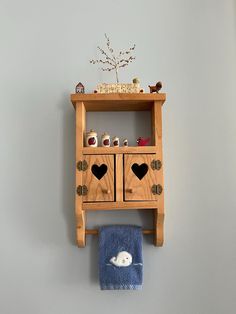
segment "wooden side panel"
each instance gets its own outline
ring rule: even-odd
[[[155,154],[139,154],[139,155],[128,154],[124,156],[124,167],[125,197],[125,201],[138,201],[157,200],[157,195],[152,193],[152,187],[154,184],[158,184],[156,176],[156,172],[151,168],[151,163],[154,158],[155,160]]]
[[[85,116],[86,113],[85,108],[83,102],[77,102],[76,105],[76,165],[79,160],[82,160],[83,155],[82,154],[84,134],[86,126],[85,125],[86,121]],[[75,211],[76,217],[77,239],[77,243],[79,247],[85,247],[85,236],[86,220],[85,213],[82,208],[82,197],[77,194],[77,192],[76,191],[75,197]],[[82,174],[76,167],[76,190],[78,186],[83,184],[82,179]]]
[[[162,103],[159,101],[155,101],[152,110],[152,125],[154,145],[157,147],[156,158],[161,161],[162,165],[161,169],[158,172],[159,177],[159,181],[163,188],[163,190],[161,194],[158,198],[158,206],[154,211],[154,228],[156,231],[154,237],[154,245],[158,246],[162,246],[164,241],[164,190],[163,169],[163,165],[162,142]]]
[[[116,172],[115,173],[115,179],[116,197],[116,202],[122,202],[123,200],[123,154],[116,154],[115,157]]]
[[[162,106],[160,101],[155,101],[152,108],[152,129],[153,141],[154,145],[158,147],[158,151],[160,149],[159,145],[162,144],[162,114],[161,109],[162,111]]]
[[[86,185],[88,191],[87,195],[83,196],[83,201],[86,202],[110,201],[115,201],[114,194],[114,170],[115,172],[114,165],[114,155],[85,155],[84,158],[88,165],[88,169],[85,171],[83,171],[83,185]]]
[[[158,212],[158,208],[154,210],[154,245],[159,247],[163,246],[164,240],[164,213]]]

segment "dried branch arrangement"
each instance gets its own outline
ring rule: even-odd
[[[131,53],[135,48],[135,43],[132,47],[125,51],[121,51],[116,55],[115,56],[114,50],[111,46],[109,37],[105,34],[107,50],[109,50],[107,52],[103,49],[98,46],[97,49],[101,52],[103,59],[95,60],[90,60],[90,63],[94,64],[99,63],[104,64],[102,65],[108,66],[101,69],[104,71],[110,71],[115,70],[117,83],[119,83],[118,73],[118,69],[126,66],[134,60],[136,59],[131,54]]]

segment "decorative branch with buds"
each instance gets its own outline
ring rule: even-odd
[[[126,66],[134,60],[136,59],[131,54],[131,53],[135,48],[135,43],[132,47],[125,51],[120,51],[116,56],[113,49],[111,46],[109,37],[105,34],[107,50],[109,50],[107,52],[98,46],[98,50],[101,52],[103,59],[95,60],[90,60],[90,63],[94,64],[99,63],[101,63],[105,66],[101,68],[104,71],[110,71],[115,70],[117,83],[119,83],[118,74],[118,69]]]

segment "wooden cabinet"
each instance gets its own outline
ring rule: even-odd
[[[155,187],[161,179],[153,165],[154,165],[156,154],[120,154],[120,164],[115,163],[115,155],[105,154],[107,155],[84,155],[83,163],[86,165],[83,171],[83,184],[86,192],[81,194],[83,202],[113,202],[117,200],[116,195],[121,194],[121,201],[140,201],[144,202],[150,200],[156,201],[158,199],[158,195],[155,191]],[[116,180],[117,185],[115,185],[115,178],[117,177],[121,178]]]
[[[162,118],[161,116],[162,106],[165,100],[165,94],[72,94],[71,99],[76,111],[76,202],[75,207],[77,231],[77,241],[79,247],[85,247],[86,234],[96,234],[98,230],[90,230],[86,229],[86,211],[91,210],[101,210],[152,209],[153,213],[154,229],[143,230],[144,234],[154,234],[154,244],[157,246],[163,246],[164,198],[163,173],[162,144]],[[150,110],[152,114],[152,142],[150,146],[126,147],[84,147],[84,140],[86,129],[86,111],[135,111]]]

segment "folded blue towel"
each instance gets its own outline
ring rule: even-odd
[[[138,290],[142,288],[143,276],[142,244],[142,231],[141,227],[128,225],[115,225],[111,226],[104,226],[99,228],[99,274],[101,290]]]

